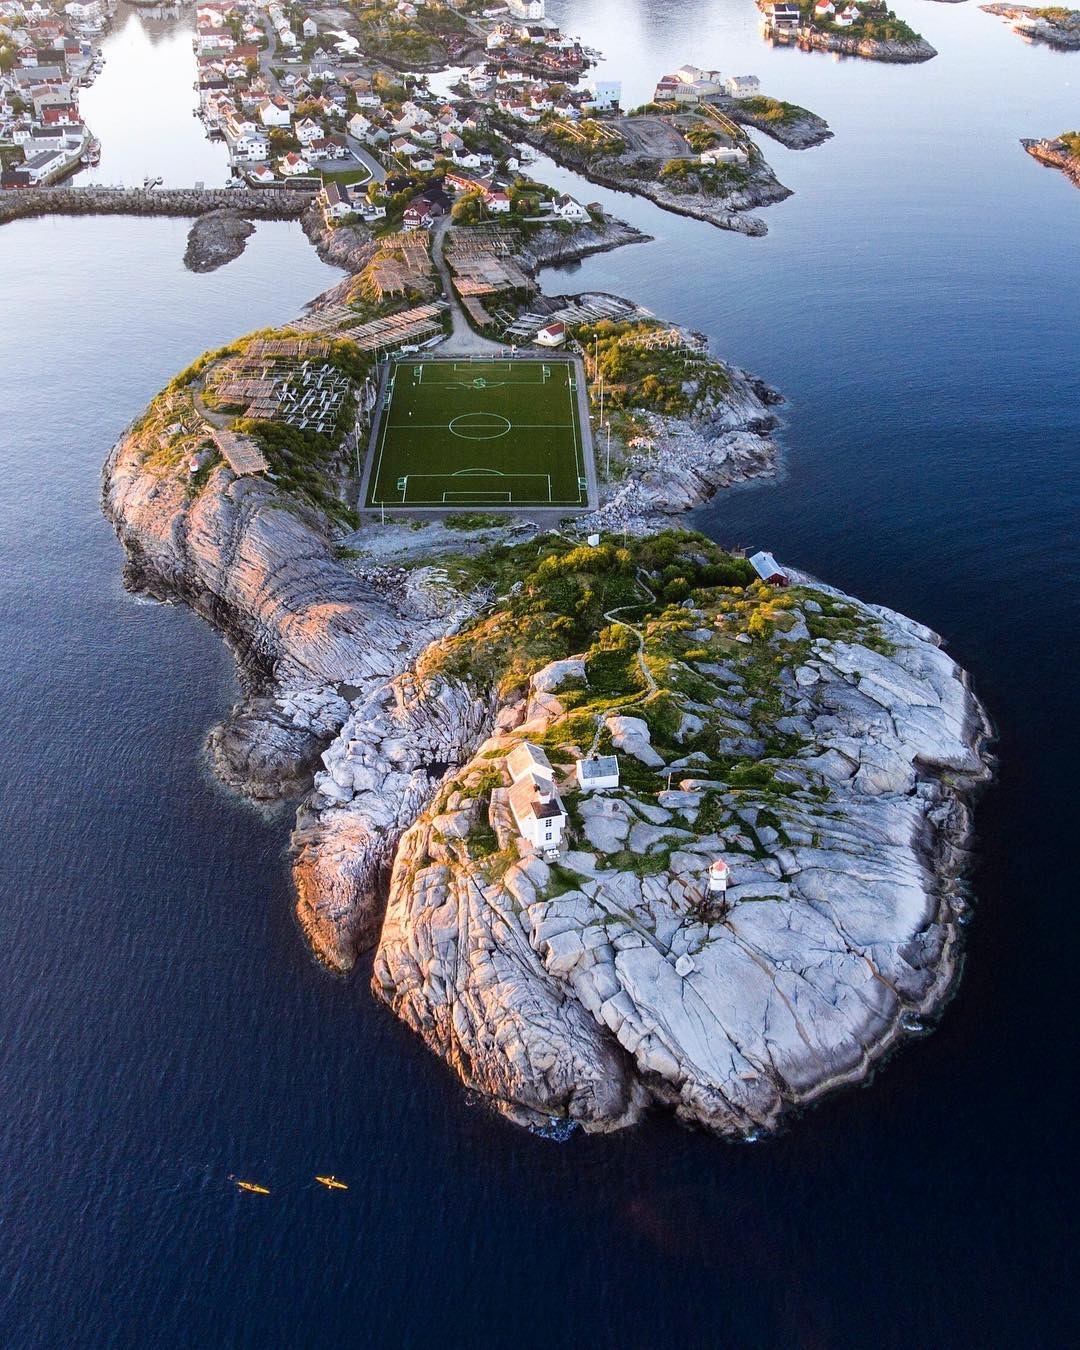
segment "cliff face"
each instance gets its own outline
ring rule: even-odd
[[[581,666],[563,662],[533,677],[529,694],[499,711],[489,738],[405,833],[397,850],[373,980],[374,991],[475,1089],[513,1120],[540,1128],[559,1118],[596,1131],[622,1127],[654,1101],[719,1132],[744,1134],[774,1127],[785,1111],[843,1082],[864,1078],[885,1052],[942,1002],[954,974],[970,790],[985,777],[986,720],[964,677],[929,631],[890,611],[860,605],[824,587],[801,590],[790,629],[747,645],[747,658],[686,661],[696,680],[675,739],[712,748],[680,756],[651,737],[646,717],[609,716],[607,729],[622,748],[624,787],[584,797],[567,778],[562,789],[572,813],[572,842],[553,866],[520,841],[491,771],[520,738],[539,739],[567,770],[584,745],[567,727],[558,693]],[[807,625],[839,604],[857,623],[849,640],[810,638]],[[733,869],[726,912],[706,903],[706,869],[721,853]],[[766,739],[753,663],[764,658],[780,663]],[[759,767],[718,775],[708,762],[720,751]],[[716,614],[698,612],[694,642],[711,648]]]
[[[225,783],[256,798],[271,799],[304,789],[320,751],[348,716],[350,700],[381,684],[407,666],[417,650],[446,625],[397,613],[336,561],[321,519],[282,496],[261,477],[237,477],[221,465],[197,493],[179,475],[148,468],[146,444],[134,433],[115,446],[104,469],[104,508],[128,554],[128,582],[162,599],[180,598],[225,634],[236,657],[247,697],[209,737],[212,762]]]

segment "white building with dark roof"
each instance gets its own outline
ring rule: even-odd
[[[507,758],[506,765],[512,781],[508,796],[511,812],[520,835],[534,848],[545,853],[554,853],[559,849],[567,820],[565,809],[554,784],[554,771],[543,749],[529,742],[520,742]]]

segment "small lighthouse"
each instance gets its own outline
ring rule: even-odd
[[[727,863],[721,858],[716,858],[709,867],[708,878],[708,891],[710,898],[718,897],[722,900],[725,895],[729,885],[731,876],[731,870]]]

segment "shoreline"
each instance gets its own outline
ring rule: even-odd
[[[1080,155],[1072,153],[1062,141],[1047,138],[1039,139],[1021,138],[1020,143],[1028,155],[1044,166],[1060,170],[1076,187],[1080,187]]]

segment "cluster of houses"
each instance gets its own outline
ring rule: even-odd
[[[0,72],[0,143],[12,147],[0,175],[0,188],[14,189],[51,183],[84,163],[96,162],[98,147],[83,121],[79,107],[79,90],[101,70],[100,54],[93,45],[93,37],[104,28],[116,0],[71,1],[60,13],[37,0],[0,0],[0,46],[13,55],[10,69]]]
[[[850,27],[862,17],[862,11],[853,3],[839,8],[830,0],[816,0],[812,10],[813,21],[841,28]],[[793,3],[769,4],[765,9],[766,25],[776,32],[795,34],[805,23],[802,7]]]
[[[494,21],[486,36],[485,47],[489,57],[504,67],[558,79],[575,79],[585,70],[589,62],[589,55],[576,40],[563,35],[555,22],[546,17],[543,0],[509,0],[505,6],[490,7],[484,11],[484,18]]]
[[[754,96],[760,93],[760,80],[755,76],[749,75],[724,77],[717,70],[704,70],[692,65],[684,65],[671,74],[664,75],[658,82],[653,96],[656,102],[672,101],[690,106],[721,100],[725,97],[732,98],[741,98]]]

